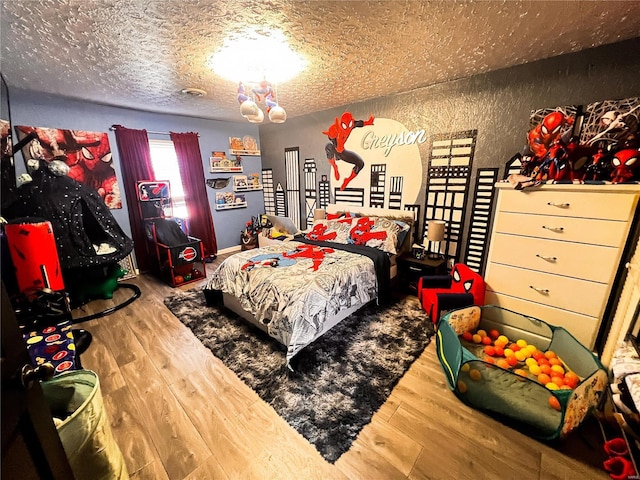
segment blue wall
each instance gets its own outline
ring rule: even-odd
[[[9,86],[9,95],[12,126],[20,125],[100,132],[108,132],[116,172],[124,208],[111,210],[114,216],[126,233],[130,235],[131,230],[126,208],[137,207],[128,205],[124,193],[123,180],[115,135],[109,128],[112,124],[119,124],[129,128],[163,132],[198,132],[205,178],[215,178],[231,176],[232,174],[209,173],[209,157],[212,151],[229,151],[229,136],[240,137],[250,135],[258,139],[258,126],[245,122],[235,123],[201,119],[183,116],[159,114],[106,106],[35,93]],[[219,250],[238,246],[240,242],[240,233],[250,218],[264,212],[262,191],[246,192],[248,207],[223,211],[215,211],[215,194],[217,190],[207,188],[208,201],[211,207]],[[247,156],[242,159],[245,173],[261,173],[261,157]],[[25,169],[22,153],[18,153],[15,158],[17,174],[24,173]],[[168,140],[169,136],[149,134],[150,138]]]

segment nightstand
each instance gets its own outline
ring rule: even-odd
[[[432,259],[431,258],[417,259],[407,252],[397,258],[398,272],[398,288],[412,294],[417,295],[417,285],[420,277],[426,275],[446,275],[446,266],[444,258]]]

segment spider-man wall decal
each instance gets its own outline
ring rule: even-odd
[[[373,125],[374,119],[372,114],[368,120],[355,120],[350,112],[344,112],[339,120],[336,116],[334,123],[329,126],[327,130],[321,133],[327,135],[330,141],[325,148],[327,158],[333,169],[336,180],[340,180],[340,176],[336,162],[336,160],[341,160],[354,165],[353,169],[349,177],[345,178],[339,190],[344,190],[348,185],[358,174],[364,166],[364,161],[357,153],[345,149],[345,144],[350,134],[353,129],[369,125]]]

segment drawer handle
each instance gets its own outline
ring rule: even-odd
[[[547,229],[551,231],[558,232],[563,232],[564,230],[564,228],[562,227],[556,227],[544,226],[543,224],[542,228],[545,229]]]
[[[536,254],[536,257],[540,258],[549,262],[555,262],[557,261],[557,257],[553,257],[545,256],[538,254]]]
[[[409,266],[409,270],[417,272],[422,272],[422,269],[418,267],[413,266]]]
[[[530,285],[530,288],[534,290],[539,293],[546,295],[548,295],[549,294],[549,290],[547,289],[540,288]]]
[[[570,203],[560,203],[548,202],[547,205],[552,206],[554,206],[560,208],[566,208],[570,207]]]

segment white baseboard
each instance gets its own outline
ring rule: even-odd
[[[239,246],[234,246],[219,250],[218,251],[217,253],[220,254],[227,254],[242,250],[241,249],[241,246],[237,245]]]

